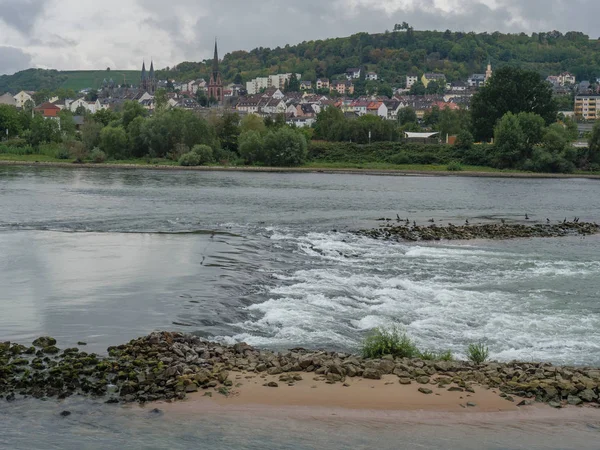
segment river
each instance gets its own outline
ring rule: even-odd
[[[375,326],[400,323],[422,348],[451,351],[460,358],[470,342],[485,341],[494,360],[543,360],[561,364],[600,365],[600,241],[599,237],[417,244],[381,242],[353,235],[352,229],[378,226],[377,218],[402,216],[423,225],[432,217],[438,224],[493,221],[532,222],[560,221],[578,216],[583,221],[600,221],[600,182],[581,179],[530,179],[255,173],[229,173],[0,167],[0,339],[26,343],[40,335],[52,335],[65,347],[85,340],[89,350],[105,354],[106,348],[158,329],[179,330],[226,342],[242,340],[263,348],[282,349],[291,347],[322,348],[356,351],[365,333]],[[17,409],[25,416],[32,413],[25,403]],[[47,429],[40,425],[39,434],[52,429],[50,415]]]

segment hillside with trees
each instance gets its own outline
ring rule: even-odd
[[[439,31],[418,31],[406,24],[393,26],[395,30],[377,34],[359,33],[348,37],[311,41],[271,49],[262,47],[249,51],[234,51],[225,55],[221,67],[226,82],[240,83],[258,76],[279,73],[301,73],[304,80],[314,80],[320,77],[334,78],[344,73],[348,67],[364,67],[377,72],[383,81],[397,87],[403,86],[406,73],[443,72],[449,81],[466,79],[471,73],[481,73],[489,60],[495,68],[510,65],[538,72],[544,77],[566,71],[573,73],[580,80],[590,80],[600,77],[600,40],[593,40],[581,32],[561,33],[557,31],[530,34],[516,34]],[[62,87],[78,89],[85,87],[95,88],[102,78],[97,71],[81,72],[60,72],[51,70],[31,69],[13,75],[0,77],[0,92],[8,91],[49,89],[53,90]],[[201,62],[184,62],[174,67],[158,71],[158,77],[182,81],[200,78],[208,79],[212,61],[206,60]],[[135,71],[127,72],[128,82],[139,79]],[[122,75],[113,77],[116,82],[121,82]]]

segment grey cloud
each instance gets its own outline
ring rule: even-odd
[[[12,47],[0,46],[0,75],[13,73],[22,70],[29,68],[32,64],[32,60],[31,56],[20,49]]]
[[[44,6],[44,0],[0,0],[0,18],[6,25],[15,29],[24,34],[26,34],[30,32],[34,26],[37,18],[39,16],[43,13]]]

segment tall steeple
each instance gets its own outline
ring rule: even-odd
[[[150,68],[149,75],[150,80],[153,80],[155,75],[153,63],[152,59]]]
[[[214,57],[213,61],[212,74],[214,80],[216,81],[218,77],[219,73],[219,60],[218,55],[217,40],[215,39]]]
[[[141,78],[142,84],[147,78],[146,68],[145,66],[145,62],[144,60],[142,68]]]

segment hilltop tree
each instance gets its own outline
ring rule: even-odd
[[[476,140],[488,140],[493,136],[496,123],[507,113],[517,114],[521,112],[529,112],[534,113],[542,117],[546,125],[553,123],[557,116],[557,107],[552,95],[552,89],[549,83],[545,82],[537,72],[507,66],[497,70],[488,82],[472,99],[471,110],[474,136]]]

